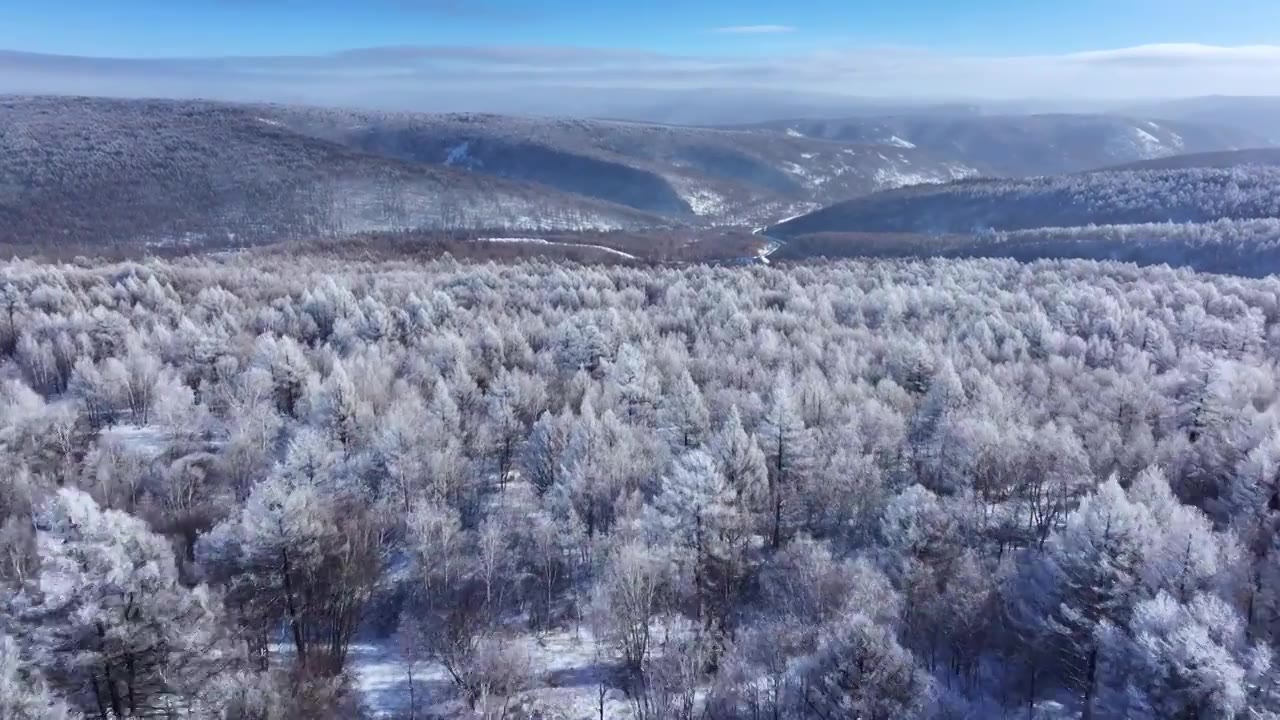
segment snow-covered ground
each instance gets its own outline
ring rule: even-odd
[[[907,149],[916,149],[916,145],[895,135],[886,142],[888,144]]]
[[[931,174],[899,170],[895,167],[877,169],[874,175],[874,180],[881,189],[890,189],[925,184],[939,184],[951,178],[942,178]]]
[[[583,628],[579,630],[567,629],[540,637],[526,636],[520,640],[520,646],[527,653],[536,678],[543,686],[531,691],[541,706],[562,712],[571,720],[587,720],[599,717],[599,694],[602,684],[607,688],[604,700],[604,717],[624,720],[633,717],[632,708],[624,693],[608,685],[612,668],[600,659],[609,656],[587,629]]]
[[[807,178],[810,177],[809,171],[797,163],[788,161],[783,163],[783,168],[788,172],[792,174]]]
[[[876,170],[873,179],[881,190],[887,190],[916,185],[929,184],[941,184],[974,176],[978,173],[972,168],[957,165],[948,166],[941,170],[930,172],[920,172],[907,169],[900,169],[898,165],[889,160],[890,166]]]
[[[172,433],[168,429],[155,425],[142,426],[129,424],[116,424],[100,431],[100,442],[114,444],[141,458],[152,459],[159,457],[167,450],[172,439]]]
[[[471,165],[469,153],[470,149],[470,141],[465,141],[449,150],[445,161],[445,165],[450,166],[467,166]]]
[[[706,188],[690,185],[678,188],[679,195],[690,207],[693,213],[701,217],[717,216],[725,212],[728,208],[728,204],[723,196]]]
[[[1136,125],[1130,127],[1127,132],[1118,134],[1109,141],[1107,150],[1110,154],[1119,160],[1146,159],[1165,157],[1176,154],[1184,149],[1185,141],[1179,134],[1169,132],[1154,122],[1145,122],[1142,126]],[[1165,138],[1154,134],[1163,131]]]
[[[397,652],[390,641],[383,643],[361,643],[350,646],[348,657],[348,667],[364,706],[376,717],[397,717],[413,707],[420,711],[451,696],[452,689],[444,669],[436,664],[424,662],[410,663]]]
[[[770,256],[780,248],[782,244],[776,241],[771,241],[760,248],[757,252],[757,258],[761,263],[766,265],[770,264]]]
[[[1153,156],[1168,153],[1160,139],[1141,128],[1133,127],[1134,133],[1137,144],[1143,153],[1149,156]]]
[[[605,246],[581,243],[554,242],[539,238],[507,237],[500,238],[480,238],[478,242],[533,244],[569,248],[589,248],[602,251],[621,258],[633,260],[638,259],[634,255]]]
[[[633,717],[631,705],[623,692],[610,686],[611,667],[600,658],[606,655],[587,629],[567,628],[540,636],[528,635],[512,639],[516,652],[527,657],[532,687],[516,698],[571,720],[593,720],[599,717],[600,689],[605,686],[604,709],[606,718],[624,720]],[[409,663],[397,650],[392,640],[354,644],[348,653],[348,669],[364,706],[375,718],[402,717],[412,706],[421,717],[431,710],[456,701],[456,693],[444,668],[431,662]]]

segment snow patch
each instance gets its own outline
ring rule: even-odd
[[[1150,133],[1140,128],[1133,128],[1135,137],[1141,150],[1149,154],[1161,153],[1163,149],[1163,143],[1156,137]]]
[[[120,424],[103,429],[100,433],[100,441],[115,443],[140,457],[151,459],[159,457],[167,450],[171,439],[171,433],[167,429],[154,425],[141,426],[128,424]]]
[[[548,245],[553,243],[544,239],[538,238],[512,237],[496,237],[492,238],[482,238],[478,240],[481,242],[506,243],[514,243],[535,244]]]
[[[895,135],[893,135],[887,142],[887,144],[906,149],[916,149],[916,145],[906,140]]]
[[[568,248],[588,248],[598,250],[624,259],[635,260],[639,258],[631,254],[601,245],[578,243],[556,242],[538,238],[507,237],[505,238],[481,238],[476,241],[481,242],[530,244]]]
[[[527,658],[534,686],[518,696],[534,700],[537,706],[557,710],[574,719],[598,717],[599,708],[598,689],[602,683],[608,685],[615,674],[610,653],[586,630],[561,629],[541,636],[522,635],[509,638],[513,651]],[[426,661],[410,664],[396,649],[392,640],[352,644],[348,657],[348,667],[364,705],[376,719],[405,717],[412,705],[419,717],[435,716],[434,711],[446,709],[457,694],[442,666]],[[631,703],[620,689],[610,688],[604,699],[605,717],[620,720],[633,717]],[[410,668],[413,676],[412,686],[409,681]]]
[[[900,171],[895,167],[877,169],[874,175],[874,180],[881,189],[893,189],[910,186],[928,184],[940,184],[946,180],[926,173]]]
[[[469,157],[470,145],[470,141],[465,141],[449,150],[444,164],[448,166],[471,165],[471,158]]]
[[[812,159],[818,156],[816,153],[803,153],[799,156],[803,159]]]
[[[561,243],[553,243],[551,244],[567,247],[583,247],[590,248],[602,251],[624,259],[637,260],[636,256],[628,253],[604,246],[599,245],[585,244]]]
[[[727,202],[723,196],[708,189],[700,187],[685,188],[680,194],[683,200],[687,203],[694,214],[700,216],[714,216],[723,213],[727,208]]]
[[[891,161],[888,167],[877,169],[873,175],[873,179],[881,190],[885,190],[917,185],[941,184],[974,176],[978,174],[975,169],[961,165],[949,165],[940,170],[928,171],[914,171],[910,169],[910,163],[904,160],[906,169],[900,169],[900,166]]]
[[[776,241],[772,241],[758,249],[756,257],[762,264],[769,265],[770,263],[769,257],[781,247],[781,243]]]
[[[349,649],[348,662],[356,688],[373,717],[395,717],[410,709],[412,703],[419,711],[451,690],[448,679],[442,667],[426,662],[409,663],[392,648],[392,643],[381,644],[365,643],[353,644]],[[410,668],[413,680],[410,685]]]
[[[271,126],[281,127],[283,123],[273,120],[272,120],[266,118],[259,117],[255,118],[258,122]]]
[[[806,137],[804,134],[792,128],[787,128],[785,132],[787,136],[791,137],[800,138]]]

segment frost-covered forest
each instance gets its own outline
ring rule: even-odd
[[[1157,223],[1209,223],[1223,219],[1250,220],[1280,217],[1280,167],[1245,164],[1233,167],[1195,167],[1109,171],[1018,179],[988,179],[963,181],[935,186],[920,186],[855,198],[783,223],[771,229],[769,234],[783,238],[818,232],[877,232],[939,234],[1029,230],[1038,228]]]
[[[1280,641],[1280,278],[1255,280],[1083,261],[881,261],[783,267],[591,267],[563,264],[377,263],[259,255],[113,265],[6,263],[0,277],[0,718],[212,718],[268,720],[376,717],[553,719],[1279,718],[1280,677],[1271,658]]]
[[[1195,270],[1258,277],[1280,273],[1280,218],[1248,220],[1222,220],[1206,223],[1158,223],[1048,227],[1016,231],[987,231],[966,235],[937,236],[896,234],[833,233],[803,236],[789,240],[778,249],[777,260],[824,257],[948,257],[952,258],[1007,257],[1025,261],[1074,258],[1171,265]]]

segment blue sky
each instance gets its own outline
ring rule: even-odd
[[[682,0],[222,0],[9,0],[0,28],[0,48],[58,54],[139,57],[221,55],[319,54],[347,48],[393,45],[535,45],[624,48],[671,53],[773,54],[814,47],[891,46],[992,55],[1069,52],[1171,42],[1219,45],[1254,45],[1280,42],[1280,2],[1273,0]],[[715,33],[713,29],[737,26],[781,26],[795,31],[770,33]]]
[[[1280,0],[551,0],[6,0],[0,19],[0,92],[182,97],[356,105],[409,109],[600,113],[637,103],[680,104],[707,92],[752,93],[787,96],[929,100],[1020,99],[1122,101],[1203,95],[1280,95]]]

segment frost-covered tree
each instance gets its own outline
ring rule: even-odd
[[[171,262],[3,262],[0,275],[0,409],[0,627],[18,640],[22,682],[43,681],[89,717],[103,713],[38,635],[40,607],[66,626],[39,588],[56,570],[40,511],[63,490],[88,494],[112,526],[150,533],[133,545],[105,532],[67,546],[98,554],[151,557],[174,584],[153,617],[200,596],[231,638],[199,694],[186,698],[185,650],[177,644],[163,677],[196,715],[216,705],[236,720],[355,716],[361,696],[343,649],[358,645],[362,664],[397,628],[408,654],[445,675],[456,692],[430,711],[443,717],[531,712],[554,696],[580,705],[572,681],[552,693],[519,689],[587,677],[594,715],[629,707],[647,716],[795,719],[866,711],[944,718],[1134,713],[1232,714],[1243,686],[1249,714],[1277,713],[1275,671],[1259,677],[1253,648],[1275,648],[1280,627],[1276,417],[1280,417],[1280,282],[1102,262],[961,260],[832,262],[740,268],[694,264],[593,266],[541,258],[510,264],[451,258],[382,262],[381,252],[569,251],[561,246],[371,236],[357,254],[336,246],[322,255],[273,249]],[[1204,256],[1265,240],[1269,219],[1249,226],[1112,226],[1105,237],[1150,250],[1157,231]],[[1066,231],[983,239],[984,247],[1033,241],[1076,247],[1098,239]],[[886,659],[901,671],[902,686],[845,670],[858,657]],[[441,210],[409,195],[390,203],[399,222]],[[1192,193],[1208,176],[1185,173],[1161,191]],[[927,706],[899,702],[928,673]],[[559,650],[596,668],[545,665]],[[636,239],[607,234],[590,241],[623,250]],[[1004,193],[999,183],[968,184],[975,196]],[[1101,185],[1146,203],[1135,184]],[[87,569],[86,589],[118,581]],[[1079,191],[1052,179],[1040,189]]]
[[[710,416],[700,390],[686,367],[662,397],[659,407],[659,424],[675,449],[689,449],[700,445],[705,441],[710,423]]]
[[[690,589],[695,617],[710,625],[725,629],[749,574],[750,539],[752,534],[751,519],[746,505],[710,455],[700,450],[694,450],[677,459],[672,471],[663,479],[661,492],[652,501],[648,520],[654,541],[669,544],[684,584]]]
[[[1272,670],[1271,649],[1247,642],[1244,623],[1238,612],[1214,595],[1198,594],[1183,603],[1163,591],[1154,598],[1138,603],[1126,628],[1110,627],[1103,633],[1103,661],[1108,664],[1107,692],[1102,699],[1102,716],[1136,718],[1218,717],[1230,718],[1247,717],[1250,708],[1258,706]]]
[[[628,422],[639,424],[645,424],[653,421],[660,394],[660,380],[640,349],[630,344],[624,344],[619,350],[616,358],[609,368],[607,376],[612,393],[616,393],[623,418]]]
[[[656,618],[665,606],[669,584],[666,557],[638,542],[631,542],[617,548],[607,557],[593,594],[591,611],[592,625],[598,635],[617,650],[627,670],[634,674],[643,674],[652,649]]]
[[[37,579],[16,598],[14,629],[45,676],[86,714],[107,719],[209,711],[212,700],[206,697],[208,678],[234,669],[237,656],[226,635],[219,599],[205,586],[189,588],[180,583],[172,549],[164,539],[150,532],[143,522],[120,511],[100,509],[86,493],[65,488],[50,499],[37,518],[40,571]]]
[[[564,472],[565,455],[568,445],[568,429],[572,419],[567,413],[557,416],[545,410],[533,426],[521,455],[520,464],[524,476],[542,493],[555,486]]]
[[[48,687],[40,673],[34,671],[23,663],[17,641],[6,635],[0,635],[0,718],[7,720],[75,720],[84,716],[75,711],[60,697]]]
[[[734,487],[739,497],[753,507],[763,507],[768,486],[768,471],[764,454],[757,442],[744,428],[739,411],[735,405],[730,411],[726,420],[710,441],[708,449],[719,464],[720,470],[730,485]]]
[[[760,446],[765,454],[768,477],[767,511],[770,542],[775,548],[780,546],[787,530],[784,523],[800,485],[806,480],[813,461],[812,439],[794,403],[789,380],[783,378],[778,381],[768,408],[758,431]]]
[[[246,629],[250,648],[257,654],[265,654],[272,631],[283,623],[298,663],[322,673],[340,672],[365,607],[382,570],[384,531],[381,520],[362,504],[355,489],[343,485],[335,467],[340,451],[321,435],[296,437],[285,460],[271,476],[254,487],[243,508],[202,537],[196,554],[216,579],[227,587],[227,603]]]
[[[1079,692],[1084,714],[1093,718],[1100,679],[1099,660],[1101,638],[1107,627],[1128,625],[1134,607],[1147,597],[1141,582],[1146,550],[1153,545],[1158,529],[1146,507],[1130,499],[1113,478],[1100,486],[1097,493],[1084,499],[1077,510],[1068,515],[1064,527],[1049,538],[1043,557],[1031,561],[1025,598],[1035,608],[1027,613],[1035,623],[1037,616],[1044,625],[1028,637],[1050,643],[1056,655],[1053,659],[1064,682]]]
[[[870,720],[891,720],[921,717],[930,702],[931,682],[927,674],[918,668],[911,653],[899,645],[891,631],[858,612],[839,621],[820,642],[816,650],[797,664],[798,701],[802,707],[801,714],[826,720],[855,717]]]

